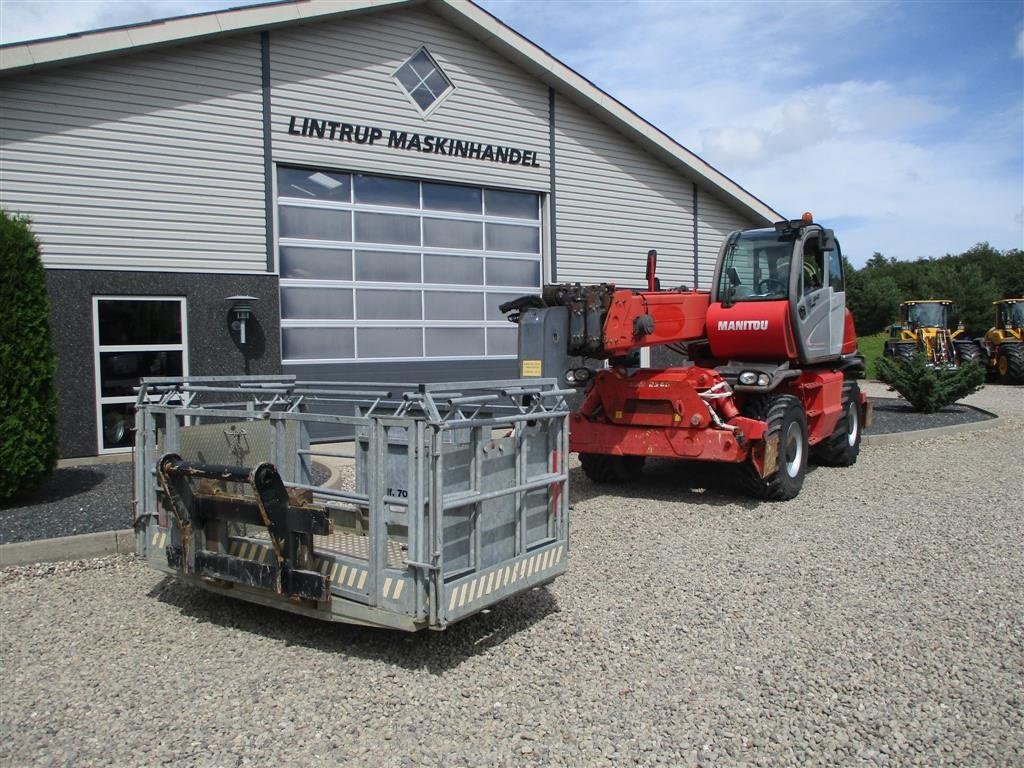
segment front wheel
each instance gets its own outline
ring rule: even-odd
[[[861,394],[857,383],[851,381],[843,384],[842,405],[843,413],[832,434],[812,449],[812,457],[816,463],[828,466],[844,467],[853,465],[858,458],[861,441],[861,407],[860,400]]]
[[[790,395],[778,395],[753,401],[753,411],[744,414],[766,422],[765,440],[769,440],[774,436],[778,437],[777,449],[765,477],[761,477],[753,463],[749,460],[741,466],[741,478],[744,488],[755,497],[765,500],[778,501],[791,499],[799,495],[807,469],[809,448],[806,415],[800,400]]]
[[[1004,343],[999,346],[997,357],[997,373],[999,384],[1024,384],[1024,345],[1017,343]]]
[[[594,482],[604,484],[618,484],[636,480],[641,475],[645,460],[643,456],[626,456],[603,454],[581,453],[579,457],[584,474]]]

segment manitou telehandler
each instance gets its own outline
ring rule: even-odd
[[[857,460],[863,427],[870,419],[870,409],[855,380],[864,371],[851,316],[846,307],[840,247],[832,231],[814,223],[809,212],[800,219],[779,222],[772,228],[731,232],[720,250],[711,290],[661,289],[655,274],[657,253],[648,253],[646,290],[620,289],[613,285],[548,284],[540,296],[524,296],[500,307],[519,328],[520,375],[556,377],[583,390],[581,402],[571,415],[569,449],[578,453],[585,474],[596,482],[622,482],[638,478],[647,457],[734,463],[741,482],[750,493],[765,500],[788,500],[800,493],[809,457],[825,465],[848,466]],[[680,365],[666,368],[635,368],[635,350],[662,345],[681,354]]]

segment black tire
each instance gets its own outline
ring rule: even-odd
[[[911,360],[917,352],[917,343],[909,341],[900,341],[893,344],[895,359],[905,362]]]
[[[842,404],[843,413],[832,434],[812,449],[811,458],[818,464],[837,467],[846,467],[854,464],[859,454],[862,426],[861,415],[860,390],[857,383],[850,381],[843,384]]]
[[[594,482],[604,484],[619,484],[634,481],[641,476],[645,460],[642,456],[625,456],[601,454],[581,453],[579,456],[582,468],[586,476]]]
[[[996,366],[998,382],[1002,384],[1024,384],[1024,345],[1017,343],[1004,343],[999,345],[996,360]]]
[[[780,501],[794,498],[801,490],[807,468],[809,453],[807,421],[803,406],[797,398],[789,395],[777,395],[751,400],[744,409],[744,415],[767,422],[766,439],[778,434],[778,449],[773,470],[766,478],[762,478],[750,460],[740,466],[740,482],[748,493],[763,500]]]
[[[959,361],[959,365],[964,365],[970,363],[974,363],[985,367],[985,354],[981,347],[973,341],[963,340],[965,341],[954,341],[954,343]]]

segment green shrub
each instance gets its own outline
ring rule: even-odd
[[[38,242],[30,230],[28,219],[0,210],[0,357],[0,498],[7,498],[38,485],[54,470],[57,457],[57,401],[54,384],[55,360],[51,345],[48,301]]]
[[[925,356],[919,353],[907,360],[880,357],[875,360],[875,369],[878,379],[887,384],[907,400],[916,411],[933,413],[980,389],[985,379],[985,371],[981,366],[971,363],[955,368],[933,367],[928,364]]]

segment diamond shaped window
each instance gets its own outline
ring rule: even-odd
[[[429,111],[448,93],[453,90],[453,85],[425,48],[421,48],[397,70],[394,77],[424,113]]]

